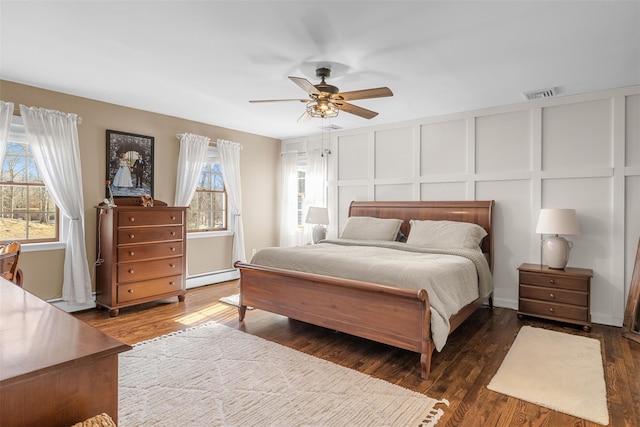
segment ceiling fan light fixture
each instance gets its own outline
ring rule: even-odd
[[[319,100],[307,103],[306,109],[308,114],[312,117],[317,118],[332,118],[338,116],[339,110],[337,106],[333,103],[327,100]]]

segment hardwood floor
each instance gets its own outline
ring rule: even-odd
[[[518,319],[514,310],[497,308],[481,308],[450,336],[443,352],[434,354],[430,379],[420,379],[418,354],[314,326],[258,310],[248,311],[244,323],[239,322],[236,308],[220,303],[218,298],[239,292],[236,281],[187,290],[186,302],[178,303],[176,297],[169,303],[158,302],[121,309],[118,317],[110,318],[106,311],[91,310],[76,313],[76,317],[127,343],[132,344],[213,320],[226,325],[347,367],[438,399],[446,398],[450,404],[437,426],[583,426],[594,427],[598,425],[488,390],[486,386],[495,374],[521,326],[528,325],[599,339],[602,345],[611,426],[640,426],[640,344],[622,338],[620,328],[594,324],[591,333],[583,332],[579,327],[531,319]]]

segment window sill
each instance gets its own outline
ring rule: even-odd
[[[34,252],[66,249],[66,242],[44,242],[42,243],[23,243],[21,246],[21,252],[27,253],[28,252]]]
[[[217,231],[203,232],[187,233],[187,240],[205,238],[226,237],[234,235],[234,232],[229,230],[224,231]]]

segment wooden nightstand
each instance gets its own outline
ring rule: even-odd
[[[552,269],[546,266],[524,263],[519,268],[519,301],[518,316],[527,315],[564,322],[582,325],[585,331],[591,331],[590,298],[590,281],[593,276],[592,269],[568,268],[562,270]]]

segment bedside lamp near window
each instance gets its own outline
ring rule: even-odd
[[[328,209],[323,207],[309,207],[307,215],[305,222],[308,224],[316,224],[313,228],[313,243],[319,243],[317,242],[326,238],[326,227],[329,223],[328,213]]]
[[[548,237],[542,241],[543,254],[549,268],[556,269],[564,269],[568,261],[571,248],[573,247],[573,243],[558,235],[579,235],[581,232],[576,213],[574,209],[541,209],[536,229],[536,233],[541,234],[549,234],[556,235]]]

